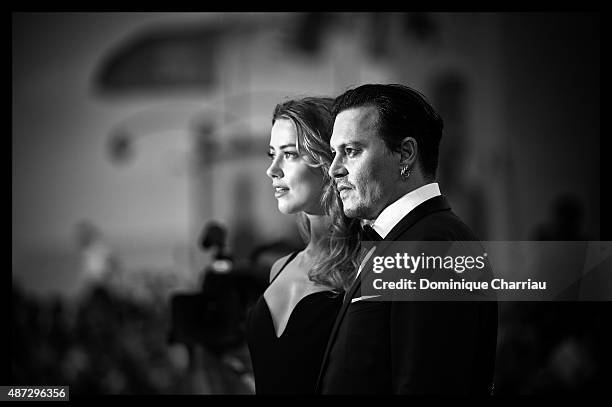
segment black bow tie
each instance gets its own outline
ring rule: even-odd
[[[379,241],[383,240],[381,236],[370,226],[365,224],[362,228],[363,234],[363,240],[366,241]]]

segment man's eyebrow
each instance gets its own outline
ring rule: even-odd
[[[280,146],[279,149],[282,150],[289,147],[294,148],[296,148],[295,144],[287,144]],[[269,147],[270,150],[274,150],[274,147],[270,146]]]
[[[350,142],[343,143],[336,146],[335,147],[330,145],[330,147],[332,151],[336,148],[341,149],[345,148],[346,146],[350,146],[361,147],[365,144],[358,141],[348,141]]]

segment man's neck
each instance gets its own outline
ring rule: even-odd
[[[366,223],[373,223],[380,215],[385,209],[394,203],[407,194],[429,183],[429,181],[422,180],[416,181],[411,182],[405,182],[399,186],[394,192],[394,193],[385,203],[376,214],[369,219],[365,219]],[[432,182],[436,181],[431,181]]]

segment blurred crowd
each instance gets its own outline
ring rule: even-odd
[[[166,340],[168,325],[168,316],[163,307],[146,304],[125,296],[119,296],[102,286],[93,287],[76,302],[66,302],[58,298],[46,300],[38,299],[27,295],[17,286],[13,286],[12,382],[16,384],[39,385],[69,385],[71,394],[156,394],[193,392],[191,388],[185,388],[187,356],[180,348],[169,347]]]
[[[81,282],[79,295],[70,299],[58,297],[37,297],[26,292],[17,282],[12,283],[12,385],[70,385],[70,395],[139,394],[253,394],[255,387],[247,345],[245,324],[249,309],[266,288],[270,261],[297,248],[288,243],[277,242],[258,247],[247,260],[237,261],[225,249],[226,230],[211,222],[204,231],[199,243],[201,249],[213,252],[211,263],[201,272],[200,279],[190,290],[181,285],[171,270],[125,270],[118,261],[111,261],[111,251],[98,249],[84,252],[102,254],[106,261],[85,260],[82,265],[85,275]],[[605,362],[611,337],[607,328],[610,311],[610,302],[501,302],[495,382],[495,394],[578,394],[604,391],[610,368]],[[82,228],[85,243],[95,234],[89,226]],[[556,231],[560,228],[553,222],[540,230]],[[539,239],[555,238],[556,233]]]
[[[242,266],[224,251],[225,231],[214,223],[205,229],[200,243],[202,250],[212,250],[212,263],[203,270],[196,284],[183,284],[172,270],[146,269],[127,270],[104,243],[100,232],[90,224],[84,223],[77,228],[82,258],[77,295],[71,298],[59,297],[39,297],[27,292],[14,280],[12,290],[12,348],[11,383],[23,385],[69,385],[71,395],[127,394],[254,394],[254,383],[245,335],[245,323],[248,309],[265,288],[266,280],[257,277],[266,275],[269,266],[265,254],[273,252],[271,259],[292,248],[281,243],[259,248]]]
[[[170,301],[161,303],[145,302],[136,298],[118,294],[101,285],[92,288],[77,301],[71,302],[57,298],[44,300],[27,295],[19,286],[13,286],[12,335],[12,383],[24,385],[69,385],[72,395],[123,394],[253,394],[254,386],[250,362],[240,318],[235,326],[220,325],[216,322],[227,313],[205,298],[192,294],[201,308],[194,308],[192,313],[199,315],[205,325],[186,327],[177,326],[189,320],[181,310],[182,319],[174,321]],[[502,303],[496,371],[496,394],[552,394],[594,392],[603,391],[609,368],[603,362],[610,337],[607,331],[609,304],[596,302],[586,303]],[[198,336],[195,331],[210,333]]]

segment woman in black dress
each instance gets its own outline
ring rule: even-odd
[[[266,172],[270,179],[280,212],[287,214],[298,214],[302,233],[307,243],[306,249],[278,259],[271,268],[269,286],[250,311],[247,332],[257,394],[314,394],[320,366],[330,333],[342,301],[343,292],[357,267],[359,258],[358,223],[345,217],[342,210],[341,203],[328,172],[333,157],[329,145],[333,124],[331,109],[333,98],[303,98],[282,103],[276,106],[273,115],[269,151],[270,165]],[[356,236],[342,241],[330,240],[331,232],[341,230],[343,236]]]

